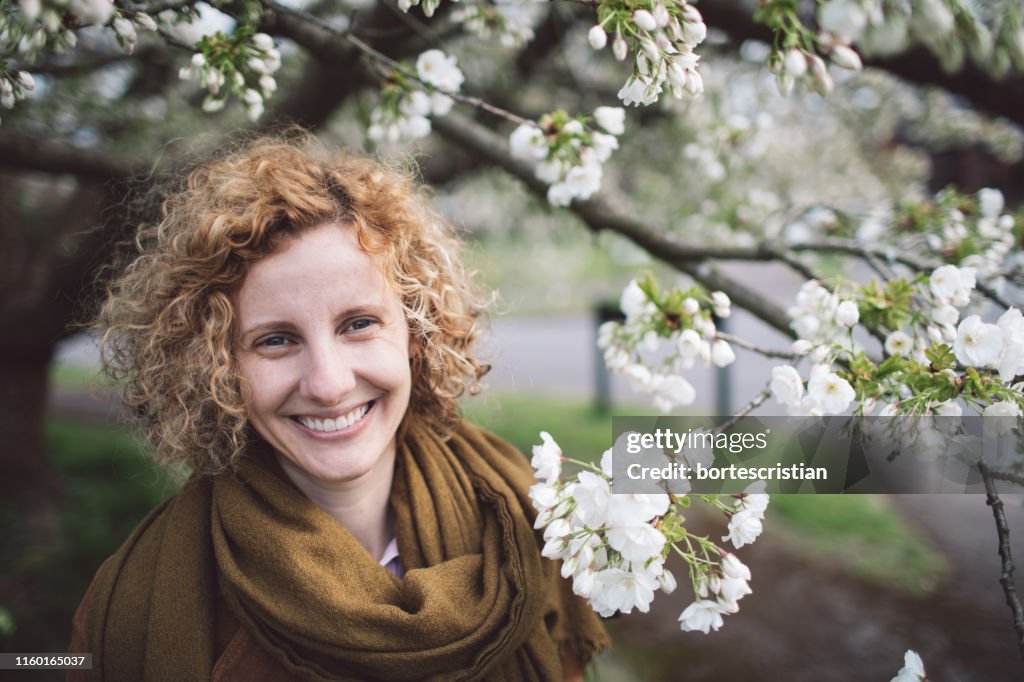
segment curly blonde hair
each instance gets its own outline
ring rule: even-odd
[[[132,260],[112,282],[95,325],[100,333],[104,370],[113,380],[124,382],[122,399],[142,426],[160,461],[187,464],[195,473],[210,474],[230,468],[242,454],[250,434],[235,355],[236,319],[234,297],[253,263],[275,251],[286,240],[307,229],[331,221],[353,226],[362,249],[380,257],[387,280],[399,295],[410,330],[412,389],[408,418],[421,418],[444,434],[459,418],[456,399],[467,390],[474,394],[489,367],[476,359],[473,348],[480,333],[484,303],[462,264],[459,241],[450,225],[432,209],[411,174],[360,157],[331,155],[306,135],[296,140],[282,137],[255,139],[195,168],[163,201],[159,221],[140,227]]]

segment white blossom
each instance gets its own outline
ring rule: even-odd
[[[799,405],[803,398],[804,387],[803,382],[798,372],[794,367],[787,365],[781,365],[773,368],[770,389],[774,397],[780,404],[793,407]]]
[[[847,42],[856,42],[867,25],[867,16],[860,3],[855,0],[829,0],[819,7],[818,14],[819,25],[825,30],[840,37]]]
[[[890,682],[921,682],[926,679],[926,674],[922,660],[918,654],[911,650],[905,652],[904,665]]]
[[[853,327],[859,320],[859,311],[856,302],[852,301],[843,301],[837,306],[835,318],[837,322],[848,327]]]
[[[446,92],[458,92],[464,80],[464,76],[458,67],[456,57],[446,55],[442,50],[432,49],[424,52],[417,58],[416,67],[417,73],[423,81]]]
[[[540,161],[547,157],[549,150],[542,131],[536,126],[529,124],[522,124],[514,130],[509,139],[512,156],[532,161]]]
[[[721,564],[722,570],[725,577],[739,579],[747,581],[751,580],[751,573],[748,567],[740,561],[738,557],[731,553],[725,553],[722,559]]]
[[[979,207],[982,217],[995,218],[999,216],[1004,206],[1004,198],[1002,193],[999,189],[985,188],[978,192]]]
[[[822,409],[825,414],[838,414],[846,410],[849,404],[855,397],[855,392],[849,382],[834,373],[823,373],[812,375],[807,387],[809,398]]]
[[[646,613],[658,587],[657,579],[645,572],[632,572],[617,568],[608,568],[596,572],[590,598],[591,605],[601,615],[607,617],[612,615],[616,612],[629,613],[635,608],[642,612]]]
[[[114,11],[113,0],[70,0],[68,7],[84,24],[104,25],[109,21]]]
[[[635,11],[633,14],[633,21],[636,26],[644,31],[653,32],[658,28],[657,23],[651,13],[646,10],[641,9]]]
[[[608,528],[606,535],[610,546],[622,554],[623,558],[636,565],[642,565],[650,559],[659,555],[664,547],[665,541],[664,535],[650,524],[646,523],[632,526],[622,526],[614,525]]]
[[[611,492],[608,481],[603,477],[588,471],[578,473],[578,483],[572,487],[571,495],[577,504],[576,512],[585,526],[591,528],[599,528],[605,524]]]
[[[720,339],[711,344],[710,358],[712,363],[718,367],[725,367],[733,363],[736,357],[734,352],[731,347],[726,341]]]
[[[649,301],[646,294],[640,287],[636,280],[631,280],[624,289],[620,297],[620,308],[626,316],[627,321],[634,320],[647,312]]]
[[[972,315],[962,321],[957,329],[957,336],[953,346],[954,353],[959,361],[966,365],[976,367],[985,367],[994,366],[999,362],[1003,347],[1003,331],[996,325],[983,323],[978,315]]]
[[[708,635],[711,630],[718,630],[723,626],[722,610],[717,602],[708,600],[697,600],[689,605],[682,613],[679,618],[680,626],[683,631],[700,631]]]
[[[723,541],[730,541],[737,549],[756,540],[763,530],[762,520],[763,514],[751,509],[742,509],[732,515],[728,525],[728,535],[722,537]]]
[[[559,446],[547,432],[541,432],[542,444],[533,446],[532,450],[533,456],[531,463],[539,480],[543,480],[550,484],[560,475],[562,452]]]
[[[984,420],[984,434],[989,437],[998,436],[1004,436],[1011,432],[1017,425],[1017,419],[1024,415],[1019,404],[1011,401],[1002,401],[993,403],[985,408],[983,412],[983,418],[994,418]]]
[[[885,339],[884,347],[887,354],[898,356],[908,356],[913,349],[913,339],[908,335],[901,331],[894,331]]]
[[[1024,373],[1024,317],[1019,309],[1010,307],[997,321],[997,325],[1003,333],[1003,350],[998,365],[1000,377],[1003,381],[1008,382],[1018,375]]]
[[[975,269],[968,267],[962,268],[952,265],[945,265],[936,269],[930,276],[930,287],[932,292],[941,303],[948,303],[958,307],[964,307],[969,301],[970,295],[976,285],[975,276]]]
[[[609,133],[613,135],[620,135],[624,133],[625,127],[625,110],[619,107],[601,106],[594,109],[594,117],[597,124]]]
[[[607,34],[601,26],[595,24],[588,32],[588,41],[591,47],[596,50],[601,50],[607,45]]]
[[[627,493],[620,493],[615,495],[613,502],[607,509],[606,523],[610,526],[639,526],[648,522],[658,516],[665,514],[670,504],[669,496],[664,493],[645,494]]]

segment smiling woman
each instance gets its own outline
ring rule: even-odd
[[[140,252],[112,285],[99,322],[108,372],[125,381],[124,400],[140,420],[162,461],[186,464],[194,472],[182,491],[154,511],[100,569],[75,618],[71,650],[95,654],[91,679],[575,680],[593,653],[609,643],[595,615],[559,578],[557,564],[541,559],[528,492],[533,473],[521,454],[499,438],[461,421],[455,400],[486,372],[473,353],[482,307],[460,260],[458,241],[407,176],[365,159],[331,156],[311,143],[260,139],[197,168],[165,201],[161,222],[140,230]]]

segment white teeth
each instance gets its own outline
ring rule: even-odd
[[[307,428],[320,432],[334,432],[351,426],[365,415],[369,408],[369,404],[364,404],[347,414],[331,419],[324,420],[308,417],[297,417],[298,421]]]

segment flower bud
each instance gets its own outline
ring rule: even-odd
[[[273,39],[267,33],[257,33],[252,36],[252,45],[258,50],[265,53],[269,53],[274,47]]]
[[[53,34],[57,33],[61,26],[61,20],[59,15],[53,10],[48,10],[43,13],[41,22],[45,31],[48,33]]]
[[[607,35],[602,27],[598,25],[594,25],[588,32],[588,41],[593,50],[602,50],[607,44]]]
[[[18,71],[18,83],[21,88],[26,91],[32,91],[35,87],[35,82],[31,74],[26,71]]]
[[[696,45],[704,41],[707,35],[707,25],[702,21],[696,22],[685,22],[683,26],[684,41],[691,45]]]
[[[684,85],[684,90],[692,96],[696,97],[702,93],[704,89],[702,77],[694,70],[686,70],[686,82]]]
[[[684,3],[680,8],[682,17],[684,22],[691,23],[703,23],[703,18],[699,11],[692,5]]]
[[[653,16],[658,27],[661,28],[665,28],[670,23],[671,17],[665,5],[659,2],[653,7]]]
[[[617,34],[613,42],[612,49],[613,54],[616,60],[623,61],[627,55],[628,47],[625,41],[620,34]]]
[[[807,60],[803,52],[797,49],[790,49],[785,52],[784,61],[785,72],[796,78],[804,76],[807,70]]]
[[[42,11],[42,4],[40,0],[21,0],[19,3],[19,8],[26,23],[34,23],[39,17]]]
[[[661,52],[654,42],[645,38],[640,41],[641,47],[646,57],[653,63],[658,62],[661,57]]]
[[[823,60],[817,55],[808,55],[808,60],[810,75],[810,84],[813,90],[824,96],[830,94],[834,86],[832,79]]]
[[[788,73],[779,73],[776,78],[776,85],[781,96],[788,97],[791,93],[795,84],[795,78]]]
[[[138,12],[133,18],[134,25],[143,31],[152,32],[157,32],[157,25],[153,18],[143,12]]]
[[[814,346],[810,341],[803,339],[799,339],[792,344],[790,349],[793,354],[802,356],[805,355],[813,350]]]
[[[849,47],[842,45],[838,45],[833,48],[831,55],[831,59],[833,63],[842,68],[857,71],[862,69],[862,62],[860,57],[856,51]]]
[[[640,9],[633,13],[633,23],[639,28],[645,31],[652,32],[657,29],[657,23],[653,15],[647,10]]]
[[[685,87],[686,77],[685,71],[676,61],[670,61],[667,70],[667,77],[672,86],[676,88],[681,88]]]
[[[191,65],[197,68],[203,67],[206,63],[206,57],[201,53],[194,53],[191,59]]]
[[[848,327],[853,327],[859,320],[859,312],[857,304],[852,301],[844,301],[837,306],[835,318],[837,322]]]
[[[670,570],[665,570],[658,578],[658,580],[660,587],[665,594],[670,594],[676,590],[677,582]]]

